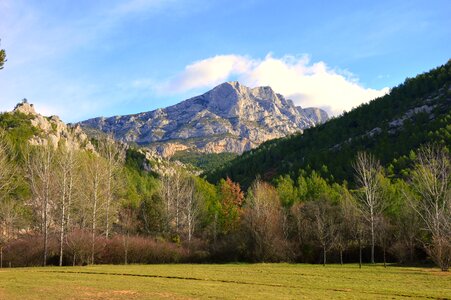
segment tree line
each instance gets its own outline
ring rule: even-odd
[[[412,263],[431,258],[442,270],[448,270],[451,258],[451,224],[450,159],[448,149],[435,145],[421,147],[413,156],[414,163],[407,179],[390,178],[374,155],[359,151],[352,164],[355,187],[349,188],[346,182],[342,184],[335,183],[326,176],[327,170],[300,170],[297,176],[281,175],[269,183],[257,177],[246,191],[228,177],[213,184],[200,177],[194,176],[179,168],[169,168],[165,174],[157,175],[146,171],[144,154],[106,138],[95,141],[96,151],[77,150],[66,147],[63,143],[56,148],[50,145],[14,147],[7,131],[0,134],[0,265],[65,265],[111,263],[193,262],[228,261],[273,262],[282,261],[319,263],[340,262],[391,262]]]

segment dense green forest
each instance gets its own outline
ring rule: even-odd
[[[174,154],[170,159],[174,161],[176,160],[181,162],[185,164],[189,164],[195,167],[204,172],[213,170],[219,168],[223,165],[238,156],[236,155],[238,154],[225,152],[226,153],[203,153],[191,151],[179,151]]]
[[[70,128],[53,144],[49,134],[35,126],[37,116],[16,111],[0,114],[0,265],[21,266],[54,264],[71,265],[108,263],[228,262],[232,261],[265,262],[287,261],[316,263],[377,262],[420,263],[434,262],[443,270],[448,270],[451,262],[451,167],[449,154],[450,142],[450,93],[451,63],[409,80],[386,95],[300,135],[268,142],[226,164],[224,168],[207,175],[208,181],[174,164],[163,170],[155,168],[140,149],[117,142],[105,135],[71,146],[67,142],[78,129]],[[58,132],[58,123],[49,123],[48,132]],[[56,119],[40,117],[43,121]]]
[[[434,142],[450,148],[451,142],[451,60],[446,64],[414,78],[409,78],[402,84],[391,89],[389,94],[362,105],[333,119],[318,127],[307,129],[304,133],[266,142],[256,149],[247,152],[226,164],[220,169],[207,173],[207,178],[214,183],[221,178],[229,177],[247,188],[255,178],[260,177],[266,180],[271,180],[279,175],[288,174],[296,179],[300,169],[317,171],[334,182],[354,182],[351,163],[358,151],[368,151],[380,159],[382,164],[387,167],[387,175],[396,177],[405,175],[412,162],[410,153],[423,144]],[[395,123],[397,119],[403,120],[402,124]]]

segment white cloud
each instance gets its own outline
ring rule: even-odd
[[[237,79],[242,83],[251,87],[269,85],[277,92],[295,101],[296,104],[305,107],[313,106],[324,108],[334,115],[340,114],[344,110],[349,110],[363,103],[387,93],[389,89],[385,88],[378,90],[364,87],[358,82],[358,78],[348,71],[332,70],[323,61],[312,63],[307,55],[299,56],[284,56],[278,59],[269,54],[263,59],[255,59],[238,55],[221,55],[194,62],[186,67],[182,72],[155,87],[161,93],[181,93],[191,90],[202,88],[209,88],[232,78]]]
[[[231,55],[221,55],[195,62],[185,67],[184,71],[168,81],[157,89],[164,92],[182,92],[198,88],[210,87],[221,83],[227,80],[232,74],[241,74],[245,73],[252,68],[253,61],[243,56]]]

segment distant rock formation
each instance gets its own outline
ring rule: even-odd
[[[45,117],[36,112],[33,105],[24,100],[21,103],[17,104],[13,111],[14,112],[22,113],[30,117],[31,125],[39,130],[39,134],[32,137],[28,142],[32,145],[45,145],[49,143],[56,149],[62,143],[67,147],[71,149],[84,149],[90,151],[95,151],[94,147],[89,140],[87,135],[83,131],[80,125],[69,126],[62,122],[58,116]]]
[[[102,117],[91,119],[80,123],[82,127],[100,130],[107,133],[111,133],[118,139],[125,142],[132,142],[142,145],[148,146],[164,156],[171,156],[177,151],[188,149],[208,153],[232,152],[239,153],[251,149],[268,140],[282,137],[325,122],[328,118],[327,113],[319,108],[303,108],[295,106],[293,102],[276,93],[269,87],[248,88],[237,82],[226,82],[199,96],[191,98],[172,106],[162,109],[130,115],[106,118]]]

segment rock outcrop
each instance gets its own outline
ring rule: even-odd
[[[204,94],[166,108],[132,115],[118,116],[107,118],[102,117],[88,120],[80,123],[82,127],[93,128],[107,133],[111,133],[118,139],[125,142],[132,142],[150,147],[165,156],[172,156],[176,151],[190,149],[197,151],[211,153],[229,152],[240,153],[249,150],[270,139],[279,138],[325,122],[328,118],[327,113],[319,108],[302,108],[295,106],[293,102],[276,93],[269,87],[248,88],[237,82],[227,82],[216,87]]]
[[[85,134],[80,125],[70,126],[66,125],[58,116],[45,117],[35,111],[33,104],[24,101],[16,105],[16,106],[12,113],[18,112],[26,115],[30,117],[30,121],[32,126],[38,129],[39,133],[38,135],[34,135],[28,142],[32,145],[45,145],[49,143],[56,149],[61,144],[71,149],[84,149],[90,151],[95,151],[94,147],[89,140],[88,136]]]

